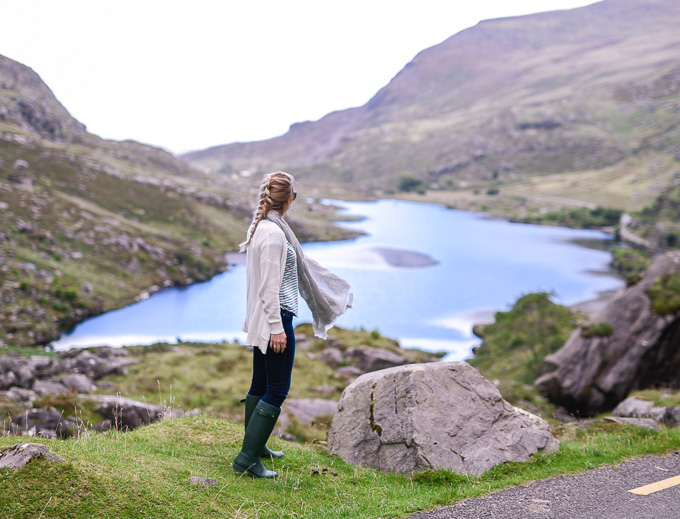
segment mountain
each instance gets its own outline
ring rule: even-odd
[[[260,172],[283,168],[310,182],[334,182],[386,192],[409,188],[402,179],[415,176],[415,184],[441,194],[441,201],[464,207],[497,203],[494,194],[508,195],[505,200],[517,211],[570,204],[599,204],[635,210],[652,201],[677,174],[680,130],[680,3],[675,0],[607,0],[584,8],[484,21],[419,54],[364,106],[328,114],[319,121],[293,124],[285,135],[265,141],[229,144],[187,154],[184,158],[199,169],[215,173]]]
[[[202,174],[163,150],[133,142],[106,141],[86,132],[86,127],[71,116],[33,70],[0,55],[0,273],[0,345],[15,346],[45,344],[86,317],[130,303],[164,287],[204,280],[226,268],[225,251],[234,249],[244,231],[249,210],[242,201],[217,187],[207,188]]]

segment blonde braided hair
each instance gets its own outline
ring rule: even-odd
[[[252,221],[247,232],[247,237],[245,241],[239,245],[239,250],[242,252],[246,250],[250,243],[257,227],[260,222],[267,217],[270,210],[274,210],[278,211],[283,215],[284,209],[294,191],[294,177],[286,172],[278,171],[264,175],[260,190],[259,198],[257,207],[254,212]]]

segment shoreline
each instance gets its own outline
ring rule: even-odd
[[[377,245],[361,248],[354,248],[352,255],[355,262],[363,260],[376,268],[401,269],[417,269],[436,265],[439,261],[426,254],[414,250],[410,250]],[[497,311],[504,311],[504,309],[477,309],[473,308],[451,318],[451,322],[443,326],[456,330],[467,339],[474,340],[473,327],[477,324],[493,322]],[[572,310],[583,312],[592,318],[603,309],[615,294],[617,290],[607,290],[596,294],[588,299],[568,305]],[[228,251],[225,255],[226,262],[230,267],[245,263],[246,255]],[[409,337],[397,339],[399,342],[416,340]],[[58,342],[63,338],[63,334],[58,340],[52,342]],[[365,253],[357,256],[356,252]],[[350,239],[341,241],[352,241]]]
[[[588,318],[593,319],[597,317],[622,288],[625,288],[625,284],[618,289],[599,291],[595,297],[587,300],[568,305],[573,311],[585,314]]]

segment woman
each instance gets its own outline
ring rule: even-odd
[[[284,456],[282,452],[270,451],[266,446],[290,387],[295,350],[295,340],[292,319],[298,312],[298,291],[312,310],[314,335],[324,339],[335,320],[351,306],[353,298],[350,285],[305,256],[295,235],[283,218],[295,200],[294,178],[286,172],[275,172],[265,175],[260,190],[259,202],[248,231],[246,241],[240,245],[241,252],[247,251],[247,311],[243,329],[247,334],[246,345],[253,346],[253,371],[251,387],[246,397],[245,425],[246,429],[242,449],[233,462],[233,468],[242,473],[246,472],[256,477],[273,478],[278,473],[266,469],[260,458],[276,458]]]

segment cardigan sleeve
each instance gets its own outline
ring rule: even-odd
[[[262,304],[267,320],[270,325],[272,334],[277,334],[284,331],[280,313],[280,302],[279,295],[280,293],[282,265],[281,261],[286,247],[286,240],[282,233],[267,233],[267,237],[262,243],[259,252],[260,261],[261,283],[258,292],[258,296]]]

